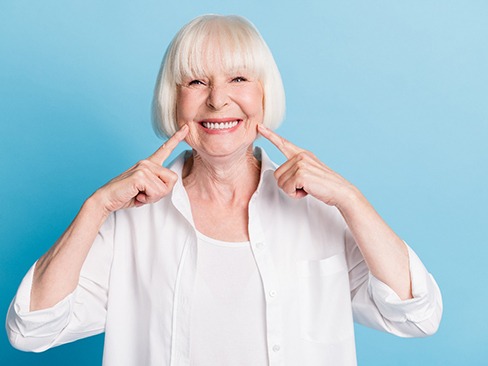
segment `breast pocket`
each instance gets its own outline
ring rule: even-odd
[[[353,336],[353,327],[347,264],[343,253],[320,260],[297,261],[297,273],[300,287],[299,292],[299,304],[301,337],[310,341],[324,343],[336,343]]]

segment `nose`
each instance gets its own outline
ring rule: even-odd
[[[229,101],[229,97],[228,92],[225,86],[217,85],[213,85],[209,90],[207,101],[207,106],[214,110],[219,110],[223,108],[228,105]]]

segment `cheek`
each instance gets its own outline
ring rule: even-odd
[[[249,93],[246,97],[246,104],[248,107],[249,114],[256,118],[260,119],[260,123],[264,115],[264,97],[261,88],[256,88]]]
[[[257,98],[254,96],[243,96],[240,100],[240,107],[245,114],[246,116],[254,120],[255,119],[263,118],[262,117],[264,113],[263,109],[262,100]]]
[[[190,129],[185,139],[185,142],[192,147],[194,147],[196,142],[199,140],[198,137],[198,135],[197,126],[190,124],[189,125]]]
[[[264,118],[264,109],[261,100],[257,100],[252,104],[252,108],[249,109],[249,115],[252,119],[258,123],[262,122]]]
[[[192,119],[195,113],[196,96],[186,90],[182,90],[178,92],[176,103],[176,117],[179,127]]]
[[[183,102],[180,100],[177,101],[176,112],[176,118],[177,122],[180,127],[184,124],[186,119],[187,119],[188,110],[185,106],[184,102]]]

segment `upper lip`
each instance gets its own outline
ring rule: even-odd
[[[239,118],[235,118],[231,117],[232,118],[213,118],[203,119],[198,122],[201,123],[205,123],[203,122],[212,123],[223,123],[230,122],[239,121],[243,120]]]

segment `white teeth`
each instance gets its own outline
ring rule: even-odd
[[[202,123],[205,128],[212,129],[227,129],[235,127],[238,123],[238,121],[233,121],[231,122],[214,123],[208,122],[204,122]]]

